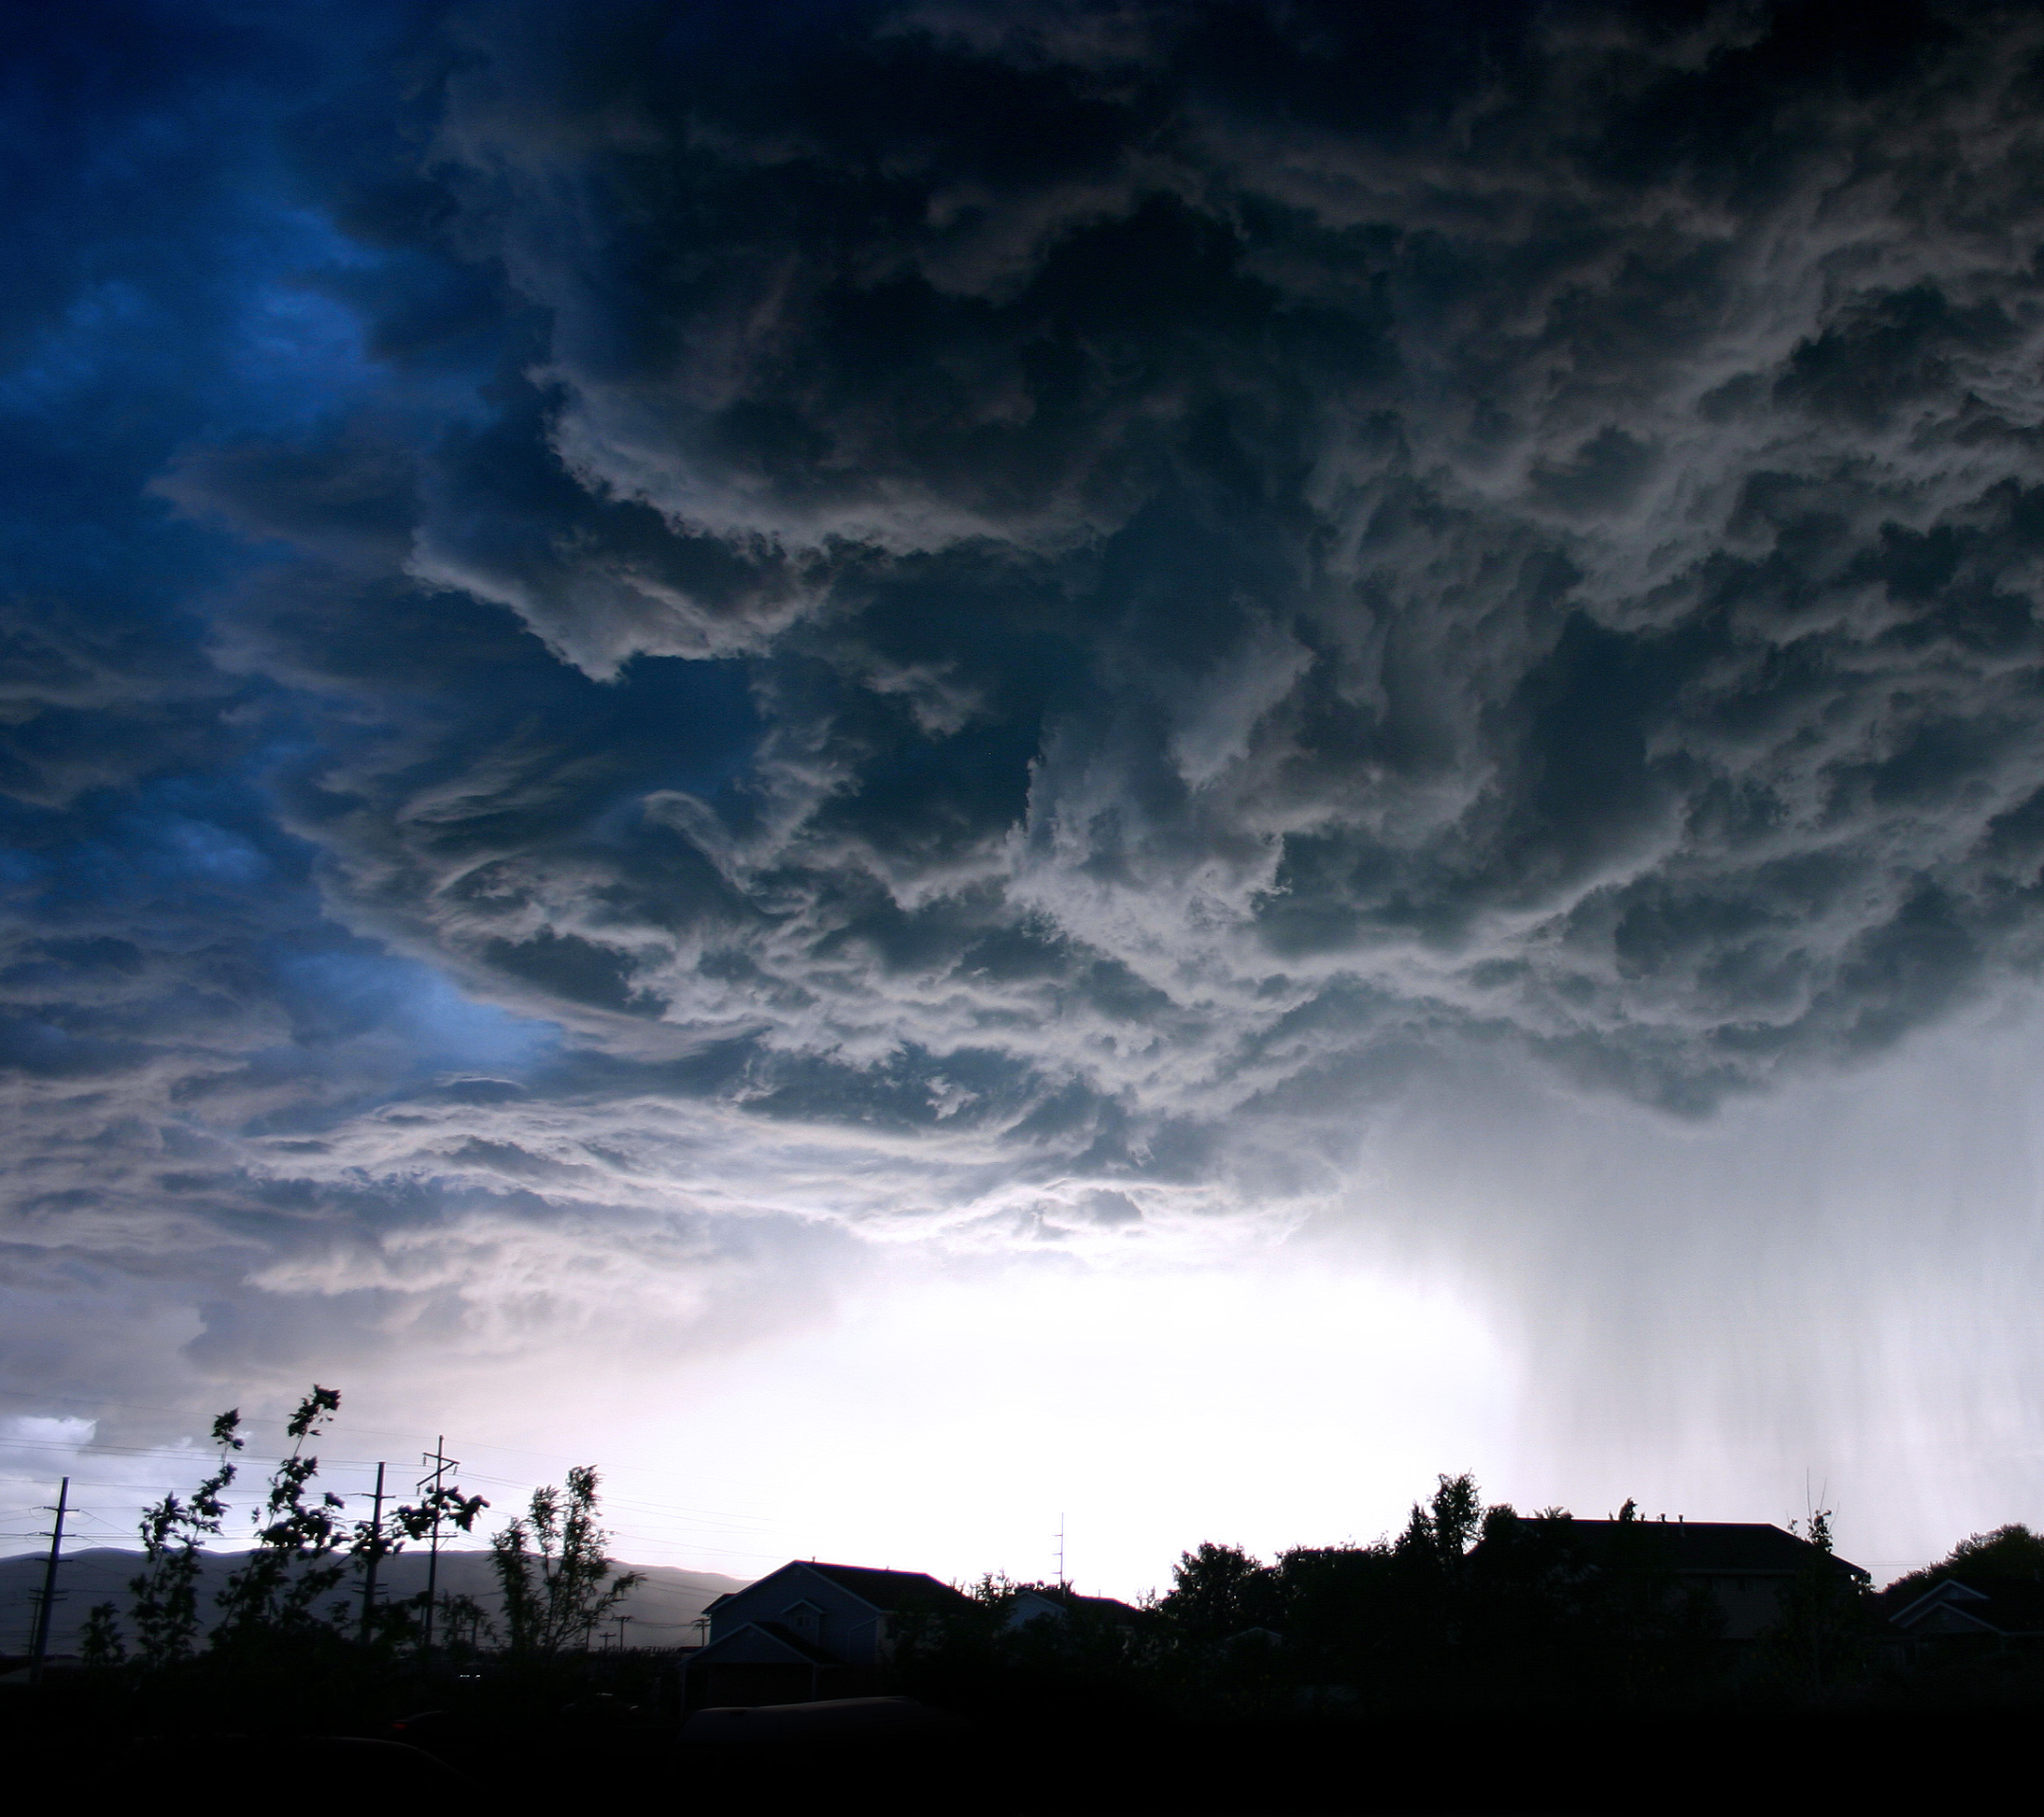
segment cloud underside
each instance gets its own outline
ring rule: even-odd
[[[293,205],[329,223],[331,249],[246,279],[350,326],[354,353],[229,433],[195,407],[134,474],[135,525],[230,550],[176,599],[44,590],[12,605],[0,705],[21,846],[4,1047],[17,1095],[22,1245],[211,1255],[280,1289],[367,1294],[485,1253],[543,1280],[569,1207],[715,1279],[723,1214],[1024,1238],[1184,1228],[1341,1190],[1359,1117],[1471,1054],[1686,1115],[1873,1054],[2036,972],[2044,839],[2039,360],[2044,354],[2044,32],[2025,14],[1893,10],[1851,30],[1800,8],[1395,19],[1387,9],[984,7],[852,9],[771,40],[725,9],[458,9],[406,43],[407,82],[374,59],[266,129]]]

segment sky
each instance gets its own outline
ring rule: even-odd
[[[67,1470],[92,1543],[118,1543],[145,1494],[196,1477],[211,1415],[233,1404],[267,1438],[311,1381],[343,1390],[327,1476],[352,1493],[442,1436],[500,1510],[577,1461],[606,1472],[623,1556],[749,1577],[788,1557],[1046,1578],[1133,1596],[1203,1539],[1277,1547],[1375,1539],[1449,1471],[1518,1506],[1785,1522],[1833,1507],[1841,1551],[1887,1578],[1999,1522],[2043,1517],[2044,1135],[2044,19],[1994,6],[818,0],[769,5],[84,0],[10,9],[0,75],[10,279],[0,298],[0,1530],[23,1550]]]

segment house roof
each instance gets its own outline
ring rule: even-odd
[[[1048,1604],[1084,1612],[1119,1622],[1131,1622],[1140,1619],[1141,1612],[1131,1605],[1111,1597],[1083,1595],[1058,1586],[1025,1585],[1017,1593],[1018,1596],[1033,1596]]]
[[[811,1665],[834,1665],[839,1663],[836,1657],[776,1621],[750,1622],[693,1653],[688,1663],[692,1669],[699,1665],[748,1663],[796,1663]]]
[[[802,1635],[786,1625],[777,1621],[768,1620],[753,1624],[819,1665],[836,1663],[837,1656]]]
[[[930,1603],[956,1603],[967,1600],[959,1591],[925,1573],[799,1561],[794,1562],[833,1581],[876,1609],[890,1612]]]
[[[1942,1611],[1954,1611],[1985,1631],[2002,1634],[2044,1632],[2044,1584],[2034,1579],[1970,1574],[1965,1579],[1947,1578],[1892,1615],[1890,1621],[1906,1632],[1924,1627]]]
[[[1575,1520],[1571,1524],[1571,1534],[1593,1559],[1616,1543],[1623,1528],[1629,1541],[1641,1546],[1644,1560],[1680,1573],[1760,1576],[1794,1574],[1807,1567],[1815,1551],[1808,1541],[1771,1524],[1673,1521],[1633,1522]],[[1841,1572],[1857,1569],[1841,1559],[1833,1561]]]

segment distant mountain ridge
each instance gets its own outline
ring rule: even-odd
[[[619,1561],[616,1571],[639,1571],[645,1580],[629,1593],[617,1612],[627,1615],[626,1645],[666,1648],[696,1643],[702,1608],[717,1596],[741,1589],[749,1580],[661,1565],[635,1565]],[[130,1599],[127,1585],[143,1563],[140,1552],[98,1546],[65,1554],[61,1563],[50,1643],[53,1653],[76,1652],[88,1610],[111,1599],[125,1612]],[[26,1650],[36,1592],[41,1588],[45,1561],[37,1554],[0,1559],[0,1654]],[[467,1594],[494,1615],[500,1600],[487,1552],[469,1550],[440,1554],[438,1583],[442,1594]],[[409,1549],[384,1560],[379,1577],[379,1601],[401,1599],[424,1590],[429,1561],[425,1552]],[[216,1613],[214,1597],[245,1554],[203,1553],[200,1594],[202,1619],[209,1623]],[[353,1573],[335,1596],[361,1609],[361,1577]]]

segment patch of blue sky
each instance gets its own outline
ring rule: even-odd
[[[405,1013],[416,1038],[416,1052],[420,1065],[438,1068],[454,1066],[521,1067],[551,1058],[561,1043],[560,1025],[544,1019],[521,1016],[463,994],[444,977],[425,966],[416,966],[417,983],[405,998]]]
[[[145,914],[146,922],[131,924],[153,943],[186,944],[170,930],[177,926],[196,930],[202,924],[195,916],[202,899],[216,918],[223,897],[236,904],[253,899],[255,884],[270,880],[249,859],[262,860],[253,847],[238,852],[232,838],[192,822],[174,828],[132,822],[110,829],[113,837],[86,837],[50,853],[36,884],[34,912],[46,923],[83,910]]]
[[[26,415],[41,415],[104,382],[112,350],[146,349],[152,328],[170,328],[166,310],[145,287],[131,278],[115,277],[96,284],[74,298],[61,317],[46,325],[24,359],[0,375],[0,411]]]
[[[0,412],[47,419],[120,394],[129,414],[139,400],[180,417],[183,433],[203,439],[298,429],[387,385],[387,373],[367,353],[361,315],[320,284],[321,273],[376,259],[316,211],[252,201],[233,230],[206,233],[209,273],[202,282],[157,248],[133,248],[132,268],[81,288],[32,338],[11,368],[0,373]]]
[[[355,395],[377,387],[380,378],[366,357],[361,322],[356,313],[291,274],[254,286],[244,300],[240,331],[226,362],[226,378],[240,390],[262,428],[276,430],[301,427],[332,415]]]
[[[20,888],[40,883],[47,877],[51,867],[48,859],[42,855],[9,846],[0,846],[0,888]]]
[[[369,350],[369,324],[344,292],[359,284],[374,290],[394,261],[389,254],[352,239],[318,210],[278,210],[273,242],[244,290],[238,325],[226,362],[228,377],[261,421],[250,425],[276,432],[304,428],[369,400],[401,409],[430,409],[440,421],[448,413],[483,415],[472,374],[443,375],[422,386],[420,375],[409,372],[402,382]]]
[[[692,659],[639,656],[628,662],[614,681],[596,684],[617,695],[616,724],[620,736],[644,737],[656,729],[662,760],[656,767],[637,773],[592,820],[591,832],[599,838],[636,834],[641,825],[647,795],[661,790],[680,790],[722,809],[732,805],[731,790],[750,774],[766,727],[753,690],[753,664],[743,659]]]
[[[172,875],[185,875],[223,884],[253,884],[269,876],[273,869],[270,859],[250,840],[225,827],[178,815],[169,815],[147,824],[136,847],[163,872]]]
[[[277,965],[277,979],[285,994],[317,1007],[322,1025],[333,1035],[380,1034],[402,1044],[414,1072],[435,1072],[466,1067],[515,1070],[548,1059],[559,1046],[561,1031],[555,1022],[516,1014],[465,995],[438,971],[422,962],[384,953],[358,950],[331,950],[285,958]]]
[[[4,872],[24,887],[33,886],[40,915],[62,915],[79,906],[154,903],[172,909],[197,892],[217,907],[222,898],[248,903],[252,918],[273,923],[295,893],[313,903],[307,878],[309,852],[268,823],[261,803],[252,800],[234,778],[182,775],[157,779],[127,796],[89,798],[64,811],[13,808],[9,824],[19,830],[18,859]]]

